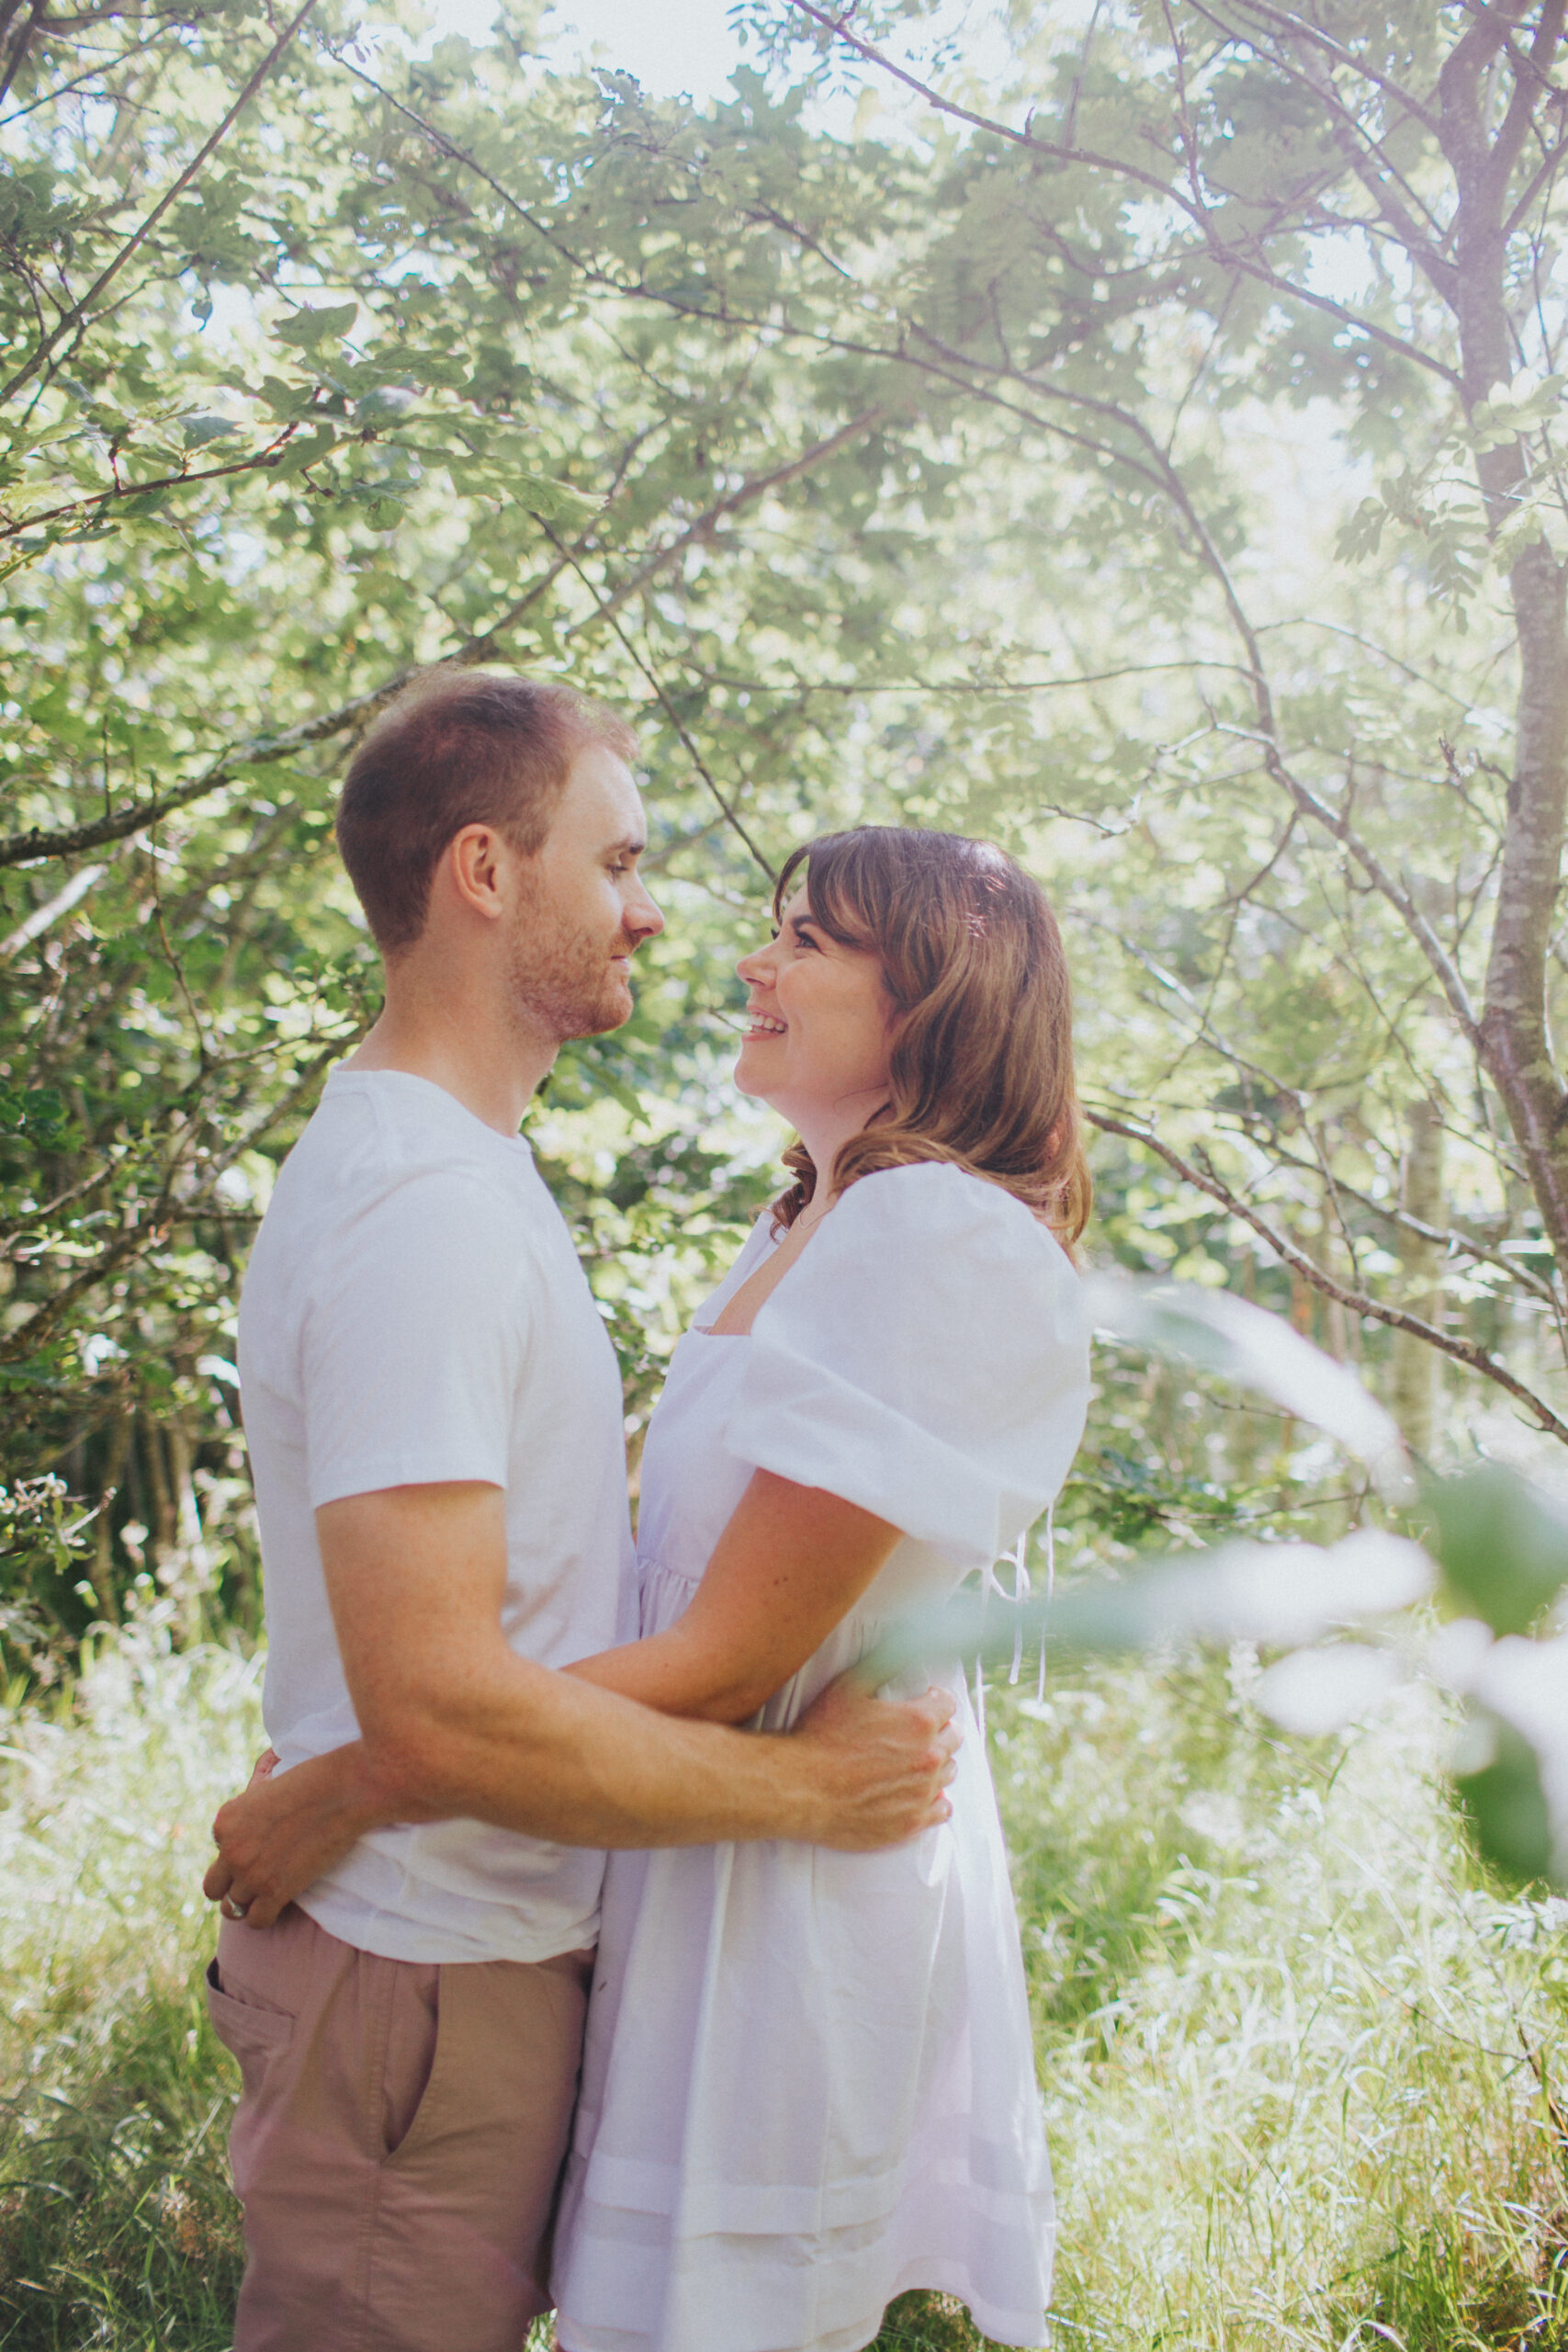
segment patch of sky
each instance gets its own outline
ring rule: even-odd
[[[560,0],[546,17],[541,51],[547,63],[569,70],[592,66],[631,74],[652,97],[686,97],[701,108],[728,99],[736,68],[760,63],[757,50],[745,46],[730,0],[669,0],[655,9],[644,0]],[[1016,77],[1003,12],[989,0],[942,0],[913,27],[888,34],[885,51],[904,69],[981,107],[987,89],[1005,85]],[[840,46],[833,73],[807,112],[811,128],[835,136],[917,137],[929,127],[929,110],[913,94]],[[488,40],[494,17],[494,0],[431,0],[429,27],[411,53],[426,57],[440,40],[457,33],[478,45]],[[1023,99],[1004,111],[1021,121],[1029,108]]]
[[[1359,233],[1345,232],[1315,236],[1312,242],[1307,282],[1314,292],[1332,300],[1351,304],[1369,299],[1376,285],[1376,273],[1366,240]]]

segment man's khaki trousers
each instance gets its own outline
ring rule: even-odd
[[[422,1964],[389,1960],[351,1948],[293,1906],[267,1930],[225,1921],[207,1984],[215,2029],[239,2062],[244,2086],[229,2143],[235,2185],[243,2205],[248,2261],[238,2309],[233,2352],[520,2352],[530,2319],[547,2307],[548,2229],[577,2086],[592,1952],[577,1952],[538,1963]]]

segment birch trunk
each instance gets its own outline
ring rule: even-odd
[[[1401,1330],[1393,1335],[1393,1412],[1412,1452],[1429,1461],[1437,1421],[1440,1365],[1437,1353],[1427,1342]],[[1402,1174],[1402,1204],[1407,1213],[1427,1224],[1441,1224],[1443,1203],[1443,1132],[1438,1111],[1429,1101],[1418,1101],[1410,1109],[1408,1136]],[[1405,1233],[1400,1252],[1409,1290],[1401,1304],[1423,1320],[1437,1324],[1442,1310],[1442,1292],[1435,1280],[1440,1261],[1439,1246]]]

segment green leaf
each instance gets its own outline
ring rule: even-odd
[[[50,1146],[58,1143],[66,1131],[67,1116],[64,1098],[53,1088],[23,1089],[0,1086],[0,1131],[24,1136]]]
[[[237,435],[241,428],[224,417],[209,414],[202,414],[186,418],[183,424],[184,446],[187,450],[201,448],[218,440]]]
[[[1367,1526],[1332,1547],[1236,1541],[1205,1551],[1152,1561],[1113,1583],[1096,1582],[1017,1608],[971,1592],[911,1614],[887,1630],[863,1665],[873,1683],[960,1655],[998,1663],[1011,1654],[1021,1633],[1025,1648],[1044,1641],[1055,1647],[1089,1655],[1146,1650],[1178,1640],[1248,1641],[1291,1645],[1317,1639],[1331,1629],[1404,1610],[1431,1589],[1431,1565],[1411,1542]]]
[[[279,454],[274,469],[280,477],[287,478],[295,475],[327,454],[334,445],[337,437],[332,424],[323,423],[309,433],[296,436]]]
[[[393,421],[404,415],[416,402],[418,395],[412,387],[397,384],[386,384],[372,388],[355,402],[355,421],[359,424],[372,426]]]
[[[1460,1806],[1472,1826],[1481,1851],[1502,1875],[1518,1884],[1537,1883],[1549,1878],[1552,1860],[1551,1823],[1536,1750],[1521,1734],[1484,1709],[1472,1713],[1471,1732],[1485,1760],[1454,1773],[1454,1787]]]
[[[1427,1542],[1455,1600],[1501,1634],[1526,1633],[1568,1580],[1568,1520],[1551,1500],[1513,1471],[1494,1463],[1459,1478],[1426,1480],[1422,1488],[1422,1510],[1430,1528]]]
[[[276,338],[284,343],[311,351],[325,341],[344,337],[353,323],[359,307],[355,300],[345,304],[331,306],[318,310],[304,309],[272,330]]]

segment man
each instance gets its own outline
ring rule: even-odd
[[[269,1644],[265,1721],[282,1768],[220,1812],[209,1887],[226,1915],[209,1985],[214,2019],[244,2076],[231,2146],[250,2251],[235,2352],[518,2352],[529,2316],[547,2306],[544,2245],[574,2093],[604,1849],[778,1837],[859,1848],[897,1841],[944,1815],[953,1742],[942,1693],[905,1707],[837,1690],[791,1739],[660,1717],[555,1670],[635,1633],[617,1368],[565,1228],[516,1130],[562,1041],[615,1028],[630,1012],[629,958],[662,922],[637,872],[646,836],[626,726],[566,686],[478,673],[437,673],[385,713],[352,761],[337,819],[340,849],[387,966],[383,1016],[338,1072],[281,1175],[252,1255],[241,1317],[240,1368],[265,1573]],[[852,1507],[777,1480],[771,1521],[781,1546],[861,1542]]]

